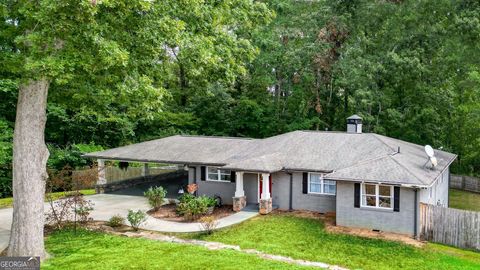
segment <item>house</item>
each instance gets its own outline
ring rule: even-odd
[[[355,115],[347,119],[347,132],[295,131],[263,139],[193,136],[178,135],[84,155],[87,157],[99,159],[99,166],[103,166],[103,160],[113,160],[178,164],[188,169],[189,183],[198,183],[198,195],[219,195],[225,203],[233,205],[234,210],[238,211],[248,204],[258,204],[260,213],[267,214],[275,207],[286,210],[302,209],[324,213],[335,212],[337,225],[372,229],[407,234],[416,236],[419,228],[419,206],[420,202],[448,206],[449,166],[455,160],[456,155],[439,150],[434,151],[436,162],[430,162],[423,146],[418,145],[372,133],[362,133],[362,119]],[[103,180],[100,174],[100,185]]]

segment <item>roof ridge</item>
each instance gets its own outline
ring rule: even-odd
[[[397,153],[398,150],[392,147],[379,137],[379,136],[383,136],[375,133],[370,133],[370,135],[371,135],[383,144],[394,151],[394,153]]]
[[[259,140],[261,139],[246,137],[238,137],[228,136],[210,135],[198,135],[180,134],[179,134],[171,136],[187,137],[206,138],[211,138],[226,139],[230,139],[249,140]]]

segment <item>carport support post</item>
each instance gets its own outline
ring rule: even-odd
[[[104,193],[104,185],[108,184],[107,183],[107,180],[105,174],[105,163],[103,159],[99,159],[97,160],[98,172],[98,177],[97,182],[95,187],[96,191],[96,193]]]
[[[260,202],[259,209],[260,214],[267,214],[271,212],[272,210],[272,199],[270,196],[270,189],[269,191],[270,185],[269,183],[270,179],[270,174],[268,173],[263,173],[262,176],[262,183],[261,198]]]
[[[145,177],[149,176],[150,172],[149,174],[149,165],[148,163],[144,163],[143,165],[142,172],[142,176]]]
[[[236,178],[235,182],[236,184],[235,197],[233,197],[233,210],[238,212],[246,206],[246,197],[244,192],[243,179],[244,172],[236,172]]]

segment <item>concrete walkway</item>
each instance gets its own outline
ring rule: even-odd
[[[95,220],[104,221],[108,221],[113,215],[118,214],[126,218],[129,209],[146,211],[151,208],[148,204],[146,199],[142,196],[137,196],[114,194],[97,194],[85,197],[94,203],[94,209],[90,216]],[[146,222],[139,227],[143,229],[161,232],[196,232],[202,230],[200,223],[185,223],[161,220],[148,216]],[[9,238],[12,220],[12,207],[5,209],[0,209],[0,251],[7,247]],[[217,228],[222,228],[236,224],[258,215],[258,210],[253,207],[246,207],[244,210],[229,216],[219,219]],[[50,206],[45,203],[45,210],[48,210]]]

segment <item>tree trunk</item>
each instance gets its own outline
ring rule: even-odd
[[[13,211],[13,219],[7,256],[36,256],[45,257],[44,240],[44,204],[45,186],[47,177],[46,164],[49,154],[44,138],[44,133],[46,121],[46,111],[49,82],[44,79],[29,82],[20,86],[18,100],[13,143],[13,196],[14,200]]]

